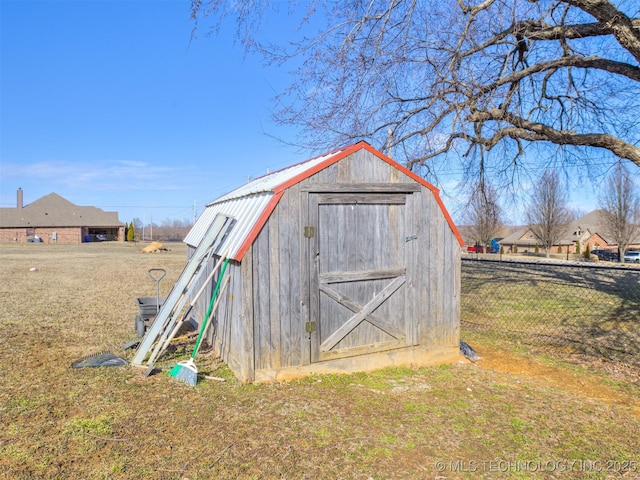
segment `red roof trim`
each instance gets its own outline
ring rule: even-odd
[[[366,142],[362,141],[346,147],[342,149],[337,149],[333,151],[337,153],[324,161],[279,185],[273,189],[274,195],[267,205],[236,254],[236,260],[241,261],[255,239],[258,235],[271,214],[280,200],[285,190],[307,178],[363,148],[419,183],[432,192],[449,225],[457,239],[461,247],[464,246],[464,242],[459,232],[441,199],[439,195],[439,189],[433,185],[377,150]],[[324,155],[331,155],[331,152]]]
[[[238,250],[234,259],[240,262],[261,230],[283,195],[285,190],[284,189],[275,193],[273,197],[271,198],[261,214],[248,234],[245,240]]]
[[[290,179],[273,189],[276,193],[282,190],[285,190],[292,186],[339,161],[357,151],[364,146],[368,146],[367,142],[359,142],[359,143],[349,146],[343,149],[337,149],[332,152],[325,154],[325,156],[329,156],[334,152],[340,152],[328,158],[326,161],[320,163],[313,168],[305,171],[297,176]]]
[[[361,146],[384,161],[388,163],[430,190],[431,190],[440,208],[444,215],[447,222],[458,240],[461,247],[464,247],[464,241],[442,201],[439,195],[439,189],[433,185],[409,170],[405,167],[373,148],[372,146],[365,142],[361,142],[356,145]]]

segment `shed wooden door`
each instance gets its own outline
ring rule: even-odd
[[[406,275],[406,193],[316,193],[309,196],[311,225],[315,230],[311,235],[310,302],[310,358],[312,362],[396,348],[407,345],[405,305]]]

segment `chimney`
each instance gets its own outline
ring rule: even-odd
[[[21,188],[19,187],[17,191],[17,209],[22,209],[23,207],[23,192]]]

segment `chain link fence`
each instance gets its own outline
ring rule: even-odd
[[[640,367],[640,268],[588,263],[556,263],[543,261],[535,262],[463,258],[461,282],[461,326],[462,338],[487,338],[540,348],[562,354],[579,354]]]

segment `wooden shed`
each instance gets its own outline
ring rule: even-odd
[[[212,222],[222,214],[235,220],[218,251],[228,251],[230,280],[206,336],[209,342],[242,382],[283,380],[317,373],[366,371],[392,365],[423,365],[450,361],[459,358],[460,257],[463,241],[433,186],[363,141],[256,179],[210,203],[185,239],[191,253],[195,251]],[[208,301],[204,294],[194,309],[202,319]],[[214,268],[215,255],[206,268]]]

